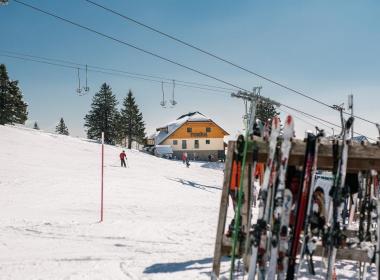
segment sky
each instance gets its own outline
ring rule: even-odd
[[[202,0],[184,1],[165,0],[159,1],[93,0],[98,3],[218,55],[235,63],[329,104],[347,104],[348,94],[354,94],[354,113],[375,122],[380,122],[379,104],[380,98],[380,38],[378,13],[380,6],[379,1],[329,0],[293,1],[242,1]],[[72,136],[85,137],[84,117],[90,109],[92,98],[104,82],[110,84],[120,104],[130,88],[142,113],[148,133],[188,112],[199,111],[215,121],[234,137],[243,130],[244,105],[241,100],[230,97],[229,89],[223,93],[179,86],[175,87],[175,98],[178,104],[172,108],[159,106],[162,99],[161,83],[95,72],[88,72],[89,93],[79,97],[75,90],[78,86],[77,70],[10,58],[3,55],[14,52],[63,60],[167,78],[171,80],[182,80],[230,88],[230,86],[161,60],[33,10],[11,0],[7,6],[0,6],[0,62],[6,65],[11,79],[17,80],[28,104],[29,118],[27,125],[31,126],[36,120],[42,130],[53,131],[62,116]],[[214,59],[101,9],[83,0],[21,0],[27,3],[94,29],[246,89],[262,85],[262,95],[327,120],[336,124],[340,123],[339,113],[255,76]],[[315,124],[324,129],[327,134],[339,133],[339,128],[332,129],[333,125],[325,125],[280,106],[282,120],[287,112],[291,112],[295,118],[296,137],[303,138],[305,130],[314,130]],[[379,135],[375,126],[357,119],[354,125],[355,131],[375,138]],[[173,87],[170,83],[164,85],[165,97],[170,100]],[[85,79],[85,71],[80,71],[82,86]]]

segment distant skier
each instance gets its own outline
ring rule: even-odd
[[[182,155],[182,160],[184,165],[187,161],[187,154],[185,151]]]
[[[125,166],[123,167],[126,167],[126,161],[125,163],[126,158],[126,154],[124,150],[120,153],[121,167]]]
[[[190,161],[188,157],[186,157],[186,166],[188,169],[190,165]]]

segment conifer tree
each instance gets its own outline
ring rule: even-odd
[[[141,112],[139,110],[134,98],[131,90],[129,90],[128,94],[123,101],[121,112],[120,121],[120,126],[121,124],[120,130],[121,134],[128,139],[128,148],[131,148],[132,141],[135,141],[141,144],[145,136],[145,125],[143,121],[143,117]]]
[[[33,128],[34,129],[39,130],[40,129],[37,122],[35,121]]]
[[[0,125],[7,124],[12,124],[17,123],[24,124],[27,119],[27,104],[23,100],[23,96],[18,86],[18,81],[10,81],[5,65],[1,63],[0,68]]]
[[[101,133],[104,132],[105,136],[105,143],[110,144],[114,144],[116,140],[117,136],[116,117],[118,112],[116,107],[118,103],[115,96],[112,92],[111,87],[105,83],[103,83],[99,91],[94,96],[92,100],[91,109],[85,117],[85,126],[87,129],[87,137],[90,139],[101,139]]]
[[[272,103],[264,101],[265,100],[261,100],[257,103],[256,112],[256,118],[261,120],[264,123],[270,119],[271,119],[274,117],[279,115],[279,112],[277,112],[276,108]]]
[[[59,134],[65,135],[69,135],[69,132],[67,126],[66,126],[64,121],[62,117],[61,118],[57,126],[56,127],[55,132]]]

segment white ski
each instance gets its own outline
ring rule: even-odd
[[[282,219],[284,202],[285,182],[286,173],[288,164],[288,160],[291,148],[291,141],[294,135],[294,124],[292,116],[288,115],[284,126],[283,135],[283,140],[281,146],[281,160],[277,190],[275,196],[273,224],[271,242],[271,252],[269,264],[269,268],[267,278],[269,280],[274,280],[277,270],[278,249],[279,241],[279,235],[281,228],[281,221],[286,221],[286,219]],[[290,209],[289,212],[290,215]]]
[[[259,196],[259,210],[257,222],[254,226],[252,234],[253,234],[252,239],[251,260],[250,260],[248,280],[254,280],[256,274],[257,266],[258,250],[262,243],[261,241],[263,232],[266,231],[267,224],[264,218],[264,214],[267,200],[270,177],[272,170],[276,149],[277,143],[277,139],[279,135],[280,131],[280,122],[278,117],[274,117],[272,121],[272,129],[271,134],[269,140],[269,152],[267,160],[266,165],[263,181]]]
[[[331,235],[329,239],[332,244],[329,244],[328,265],[326,279],[332,279],[336,258],[338,244],[334,244],[336,239],[331,237],[339,234],[335,231],[339,231],[340,223],[342,219],[338,212],[342,205],[338,205],[339,198],[337,198],[344,187],[346,174],[348,154],[348,146],[347,142],[349,134],[349,131],[353,123],[354,119],[351,117],[346,121],[343,133],[342,153],[341,151],[338,167],[337,176],[339,180],[339,185],[334,184],[335,190],[333,197],[330,204],[333,203],[332,215],[332,219],[330,235]]]

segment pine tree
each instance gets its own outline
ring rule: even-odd
[[[18,86],[18,81],[10,81],[5,65],[1,63],[0,68],[0,125],[17,123],[24,124],[27,119],[27,104],[22,100],[23,96]]]
[[[37,122],[35,122],[33,128],[34,129],[39,130],[40,129]]]
[[[270,119],[271,119],[274,117],[279,115],[279,112],[276,111],[276,108],[272,103],[264,101],[265,100],[261,100],[257,103],[256,112],[256,119],[258,119],[262,121],[264,123]]]
[[[143,117],[141,112],[139,110],[134,98],[131,90],[130,89],[127,96],[124,100],[122,105],[120,121],[121,123],[120,131],[122,135],[128,139],[128,148],[131,148],[132,141],[135,141],[139,143],[142,143],[145,136],[145,125],[143,121]]]
[[[66,126],[64,121],[63,118],[61,118],[58,125],[56,127],[55,132],[59,134],[65,135],[69,135],[69,132],[67,126]]]
[[[116,107],[118,103],[115,96],[112,92],[111,87],[105,83],[103,83],[99,91],[94,96],[92,100],[91,110],[89,112],[85,117],[85,127],[87,127],[87,137],[90,139],[95,139],[99,140],[101,137],[101,133],[104,132],[105,138],[105,143],[110,144],[114,144],[117,139],[117,116],[118,112]]]

